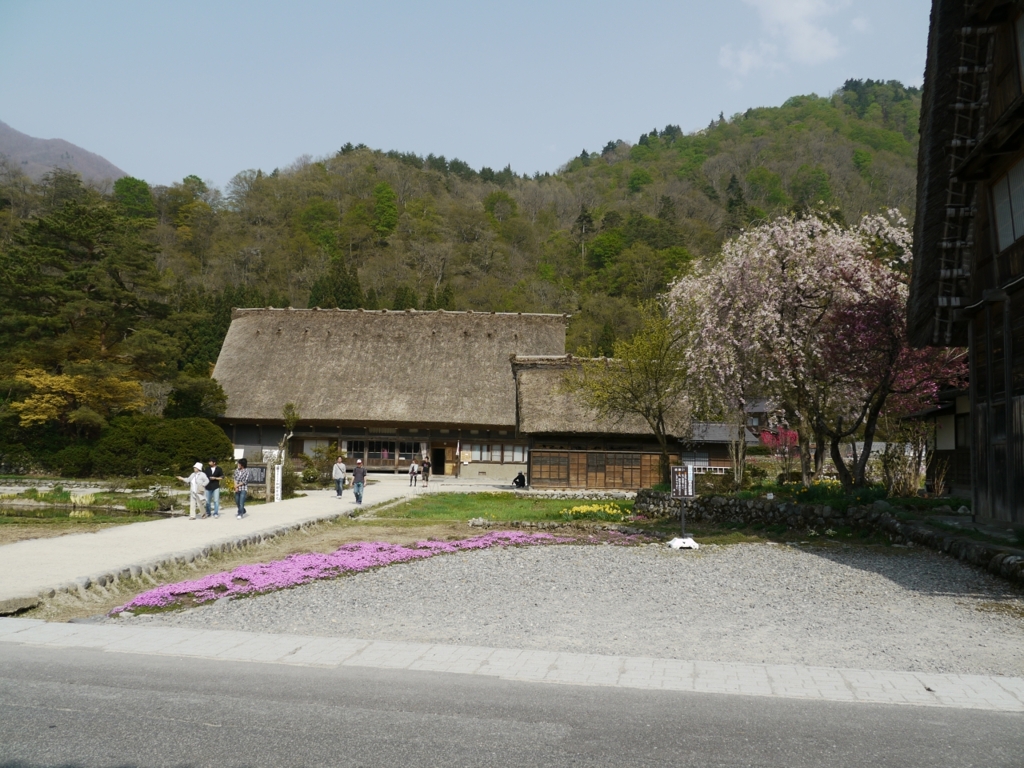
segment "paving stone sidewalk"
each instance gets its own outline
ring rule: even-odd
[[[0,642],[52,648],[90,648],[110,652],[322,667],[362,667],[492,676],[511,681],[776,697],[854,703],[893,704],[1024,713],[1024,678],[975,675],[936,674],[761,664],[745,664],[427,644],[230,631],[160,627],[52,623],[28,619],[0,618]]]
[[[133,572],[179,559],[195,559],[214,551],[266,537],[271,537],[302,526],[350,513],[357,506],[350,490],[339,500],[332,491],[312,492],[307,496],[270,504],[252,506],[246,519],[236,520],[233,506],[222,510],[220,517],[194,521],[181,517],[113,527],[96,532],[20,541],[0,547],[0,614],[30,608],[51,591],[85,589],[92,583],[102,584]],[[412,495],[415,491],[403,477],[384,476],[366,490],[364,507]]]

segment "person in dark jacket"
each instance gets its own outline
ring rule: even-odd
[[[520,488],[524,488],[526,485],[526,479],[523,473],[519,472],[512,482],[513,487]]]
[[[363,494],[366,476],[366,470],[363,465],[361,460],[357,460],[355,468],[353,472],[353,490],[357,504],[362,504],[363,498]]]
[[[220,492],[220,481],[224,476],[223,469],[219,468],[216,458],[211,458],[208,463],[209,465],[205,472],[209,480],[207,485],[205,494],[206,500],[206,510],[205,517],[210,517],[212,508],[212,515],[215,519],[219,517]]]

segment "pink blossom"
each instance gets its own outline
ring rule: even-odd
[[[186,601],[199,604],[220,598],[256,594],[363,571],[373,568],[462,551],[478,550],[496,546],[518,546],[566,543],[575,539],[543,533],[526,533],[510,531],[497,531],[463,540],[449,542],[435,541],[418,541],[411,547],[382,542],[360,542],[346,545],[329,554],[313,553],[297,554],[278,561],[239,566],[231,571],[212,574],[199,579],[163,585],[143,593],[110,613],[114,614],[137,608],[162,608]],[[634,543],[637,537],[621,536],[615,543]]]

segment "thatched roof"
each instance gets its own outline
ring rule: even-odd
[[[304,421],[371,422],[424,426],[445,425],[516,426],[516,403],[510,356],[517,354],[563,354],[567,317],[560,315],[496,313],[337,310],[241,309],[233,311],[232,321],[213,374],[228,395],[226,418],[280,423],[284,404],[294,402]]]
[[[552,356],[518,356],[511,362],[515,374],[519,415],[519,432],[528,434],[600,435],[654,436],[646,421],[637,416],[626,416],[621,419],[600,419],[598,414],[581,403],[578,398],[564,389],[563,384],[566,374],[582,363],[582,359],[567,355]]]

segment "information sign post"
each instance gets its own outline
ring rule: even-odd
[[[671,466],[671,498],[679,500],[681,525],[681,537],[686,538],[685,513],[685,499],[695,495],[695,482],[694,467],[691,463],[681,466]]]

